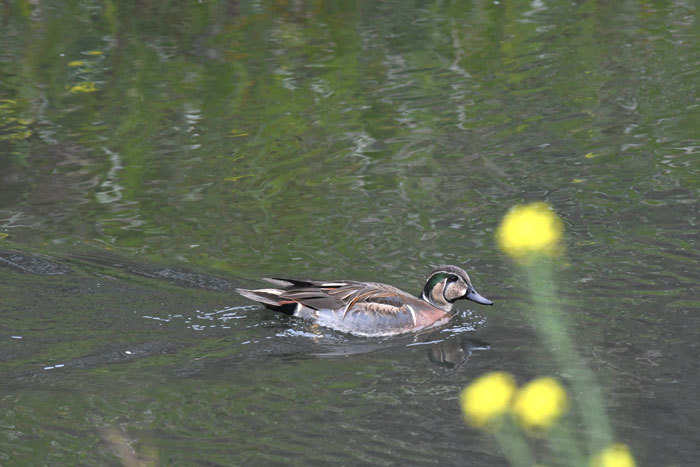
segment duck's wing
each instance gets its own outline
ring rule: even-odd
[[[342,301],[344,305],[342,309],[343,317],[352,314],[363,313],[384,315],[391,315],[405,311],[405,303],[408,298],[413,298],[398,289],[384,284],[372,283],[353,283],[328,292],[333,296],[337,297]]]
[[[396,288],[385,284],[353,281],[324,281],[302,280],[286,278],[265,278],[264,280],[280,288],[259,289],[255,290],[237,289],[238,293],[272,308],[290,313],[298,311],[297,304],[312,310],[329,310],[342,312],[343,317],[350,313],[392,314],[404,312],[406,299],[412,297]]]
[[[417,299],[396,288],[384,284],[372,283],[362,283],[355,287],[339,288],[338,292],[343,294],[344,308],[328,313],[320,310],[318,322],[340,330],[360,335],[371,336],[392,335],[412,330],[419,326],[424,326],[433,322],[436,318],[431,318],[429,323],[423,318],[425,314],[424,305]]]

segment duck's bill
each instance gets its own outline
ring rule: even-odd
[[[474,288],[470,288],[466,295],[463,297],[465,298],[472,301],[482,304],[487,305],[492,305],[493,303],[494,302],[482,296],[477,292],[476,292]]]

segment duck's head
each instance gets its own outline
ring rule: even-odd
[[[462,269],[458,267],[450,265],[442,265],[437,267],[430,273],[423,291],[421,295],[421,299],[440,309],[449,312],[452,308],[455,301],[461,299],[467,299],[481,304],[492,305],[492,301],[482,296],[474,289],[466,272]]]

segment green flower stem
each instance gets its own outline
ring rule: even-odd
[[[554,358],[561,371],[569,375],[573,387],[578,393],[581,414],[588,438],[588,451],[592,453],[597,452],[609,444],[612,439],[610,426],[604,408],[602,393],[594,375],[582,362],[575,350],[574,345],[568,334],[564,316],[557,304],[557,298],[552,281],[552,266],[548,257],[541,255],[527,264],[527,271],[534,302],[534,317],[536,328],[545,342],[552,351]]]
[[[588,464],[587,460],[580,448],[573,434],[570,421],[567,416],[546,433],[546,438],[551,450],[554,454],[556,459],[564,465],[579,466],[583,466]]]
[[[502,419],[500,425],[494,433],[494,435],[503,453],[511,466],[516,467],[531,467],[535,465],[534,459],[530,449],[523,436],[521,431],[516,428],[510,418]]]

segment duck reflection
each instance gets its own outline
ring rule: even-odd
[[[316,341],[324,347],[322,352],[312,352],[316,357],[327,358],[365,354],[373,352],[385,351],[402,347],[412,347],[421,346],[426,348],[428,360],[442,369],[449,370],[455,369],[465,364],[475,351],[490,350],[490,344],[486,342],[470,337],[463,333],[458,334],[432,333],[427,335],[366,341],[366,339],[355,341],[355,339],[333,341],[326,335]]]
[[[467,337],[464,335],[454,335],[444,340],[431,344],[427,352],[429,361],[445,369],[453,370],[459,367],[466,363],[474,351],[479,351],[490,350],[490,344],[480,340]]]

